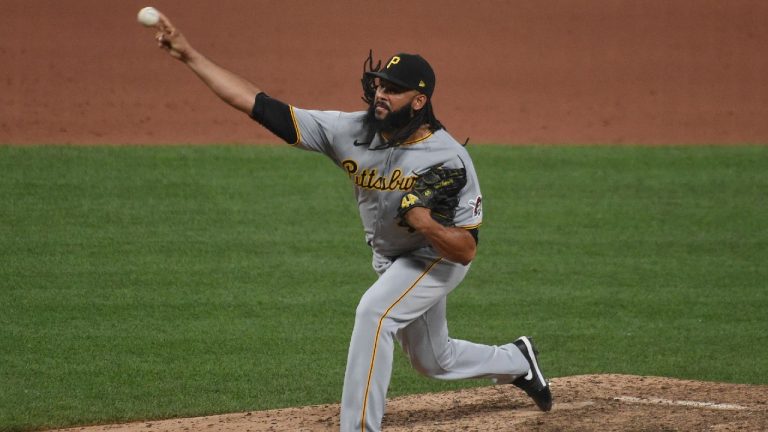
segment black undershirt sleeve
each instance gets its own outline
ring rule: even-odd
[[[287,143],[292,144],[297,144],[298,137],[289,105],[281,101],[270,97],[265,93],[261,92],[255,97],[255,102],[250,115],[253,119]]]

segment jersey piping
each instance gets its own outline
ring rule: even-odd
[[[483,223],[478,223],[480,224],[471,225],[467,225],[457,226],[457,228],[461,228],[463,229],[470,230],[479,228],[482,224]]]
[[[412,145],[420,142],[425,140],[429,138],[433,135],[433,132],[430,131],[427,135],[421,138],[411,141],[407,141],[400,145],[403,146]]]
[[[289,107],[290,109],[290,113],[293,124],[293,126],[296,132],[297,140],[295,143],[289,144],[293,146],[294,146],[298,145],[301,141],[302,140],[301,136],[301,132],[294,112],[294,108],[291,104]]]

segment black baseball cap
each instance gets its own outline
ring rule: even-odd
[[[404,88],[418,91],[425,94],[431,98],[434,90],[436,80],[434,72],[430,65],[424,58],[416,54],[400,53],[391,57],[385,64],[383,69],[376,71],[366,72],[367,75],[375,76],[393,83]]]

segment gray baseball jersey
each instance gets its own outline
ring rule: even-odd
[[[365,143],[366,133],[363,124],[364,112],[346,113],[335,111],[310,111],[294,108],[293,112],[298,132],[298,146],[305,149],[321,152],[329,157],[346,172],[355,185],[354,189],[367,241],[376,253],[385,257],[395,257],[429,245],[424,237],[399,225],[396,216],[402,194],[411,188],[417,175],[436,165],[442,165],[448,168],[466,168],[467,182],[460,195],[459,203],[454,220],[456,226],[469,229],[479,227],[482,221],[482,201],[478,179],[471,159],[465,149],[444,130],[440,130],[419,141],[379,150],[372,150],[384,144],[377,134],[371,143]]]
[[[420,140],[385,149],[380,137],[376,136],[371,142],[365,142],[367,135],[363,121],[365,112],[310,111],[291,107],[292,117],[297,134],[297,147],[325,154],[347,173],[353,183],[367,242],[373,248],[373,267],[381,276],[362,296],[355,313],[355,322],[350,343],[342,397],[340,422],[342,431],[380,431],[392,367],[394,340],[399,342],[416,370],[428,376],[446,380],[485,377],[507,382],[529,370],[528,361],[513,343],[501,346],[482,345],[449,337],[445,312],[446,297],[463,279],[470,267],[442,259],[423,236],[399,225],[396,217],[402,195],[411,188],[417,175],[436,165],[466,169],[468,183],[461,191],[454,221],[456,226],[468,229],[478,227],[482,221],[482,201],[479,184],[472,161],[465,149],[444,130],[439,130]]]

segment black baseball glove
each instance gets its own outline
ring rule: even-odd
[[[440,166],[434,166],[424,173],[418,176],[411,191],[405,193],[402,197],[397,217],[401,226],[408,226],[405,220],[405,214],[414,207],[423,207],[431,209],[432,218],[443,226],[453,226],[456,207],[459,202],[458,194],[466,184],[466,170],[462,168],[451,169]]]

